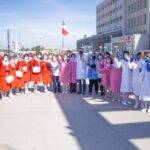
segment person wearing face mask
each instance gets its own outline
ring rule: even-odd
[[[120,58],[119,57],[118,55],[114,55],[113,58],[113,64],[111,68],[110,79],[110,84],[113,98],[112,101],[118,101],[119,103],[120,99],[120,95],[121,79],[122,71]]]
[[[78,91],[77,95],[78,94],[86,94],[86,76],[87,78],[86,65],[87,59],[84,54],[83,51],[83,49],[79,49],[79,53],[76,55],[77,61],[77,81],[79,86]]]
[[[99,72],[99,68],[103,68],[104,67],[103,60],[104,58],[102,54],[101,53],[98,55],[97,64],[97,72],[98,80],[100,91],[100,93],[101,91],[100,96],[104,96],[105,94],[104,86],[102,84],[102,73]]]
[[[133,71],[132,76],[133,80],[132,78],[133,93],[135,97],[135,102],[134,107],[136,110],[139,106],[140,108],[139,94],[140,96],[141,87],[140,83],[138,81],[139,76],[141,71],[142,71],[143,65],[143,60],[142,55],[139,51],[138,55],[137,53],[133,61],[131,62],[130,67],[132,70]],[[142,107],[142,102],[141,105]]]
[[[24,76],[22,68],[23,68],[23,61],[21,57],[23,56],[16,56],[15,58],[16,72],[16,95],[21,95],[23,91],[24,86],[24,82],[23,77]]]
[[[113,61],[112,63],[112,58],[110,57],[109,57],[105,58],[105,60],[104,67],[100,69],[99,68],[99,72],[103,74],[102,79],[102,83],[105,89],[105,98],[109,100],[111,99],[111,94],[110,81],[111,69],[112,65]]]
[[[88,67],[89,65],[88,70],[89,85],[89,95],[93,94],[92,93],[93,87],[94,84],[95,88],[95,93],[97,96],[98,92],[98,84],[97,69],[97,62],[96,57],[94,54],[90,59],[88,63]]]
[[[69,63],[71,71],[70,69],[70,92],[72,93],[76,93],[77,83],[76,75],[77,67],[76,57],[75,54],[72,54],[70,58],[70,63]]]
[[[9,93],[12,87],[12,83],[14,79],[14,77],[13,77],[11,69],[12,69],[10,64],[9,57],[7,54],[4,54],[3,59],[1,63],[0,70],[0,76],[2,84],[2,99],[3,101],[7,99],[7,93]]]
[[[22,69],[23,73],[23,78],[25,86],[25,93],[28,93],[29,92],[28,88],[29,90],[29,83],[31,80],[31,63],[30,59],[29,54],[25,54],[23,58],[24,58],[23,61]]]
[[[59,80],[62,85],[63,89],[63,91],[61,91],[65,94],[67,94],[69,91],[70,75],[71,71],[67,55],[64,55],[64,56],[61,63],[60,64],[60,73]]]
[[[34,83],[34,91],[35,93],[39,93],[38,88],[38,83],[42,82],[41,81],[41,59],[42,55],[39,51],[37,54],[36,52],[36,57],[34,57],[34,58],[31,62],[31,81],[35,82]]]
[[[57,56],[53,55],[52,60],[50,64],[52,68],[52,73],[53,83],[54,93],[58,92],[61,93],[61,88],[59,80],[60,72],[60,64],[58,60]]]
[[[44,86],[44,91],[45,93],[49,93],[48,84],[51,84],[52,82],[52,71],[50,65],[49,66],[48,55],[47,54],[43,54],[43,58],[41,64],[41,68],[42,78],[42,82]]]
[[[126,105],[130,104],[129,105],[133,104],[129,101],[129,94],[132,93],[133,89],[132,84],[132,71],[130,65],[131,65],[131,61],[129,60],[131,60],[130,55],[128,51],[124,51],[123,54],[123,59],[121,61],[122,72],[121,87],[121,92],[123,93],[123,97],[122,104],[126,106]]]
[[[144,103],[144,109],[143,107],[142,112],[145,112],[150,113],[150,52],[149,52],[146,54],[147,58],[146,57],[145,62],[144,67],[143,67],[141,72],[140,73],[139,78],[138,80],[141,85],[140,98]]]
[[[17,80],[16,73],[16,67],[15,60],[15,56],[12,56],[10,59],[11,71],[14,78],[14,80],[11,85],[12,85],[12,88],[9,94],[9,97],[15,97],[13,93],[13,90],[14,92],[16,87],[17,87],[16,83],[17,85],[16,80]]]

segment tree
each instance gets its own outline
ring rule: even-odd
[[[44,47],[36,46],[34,47],[32,47],[31,50],[33,51],[37,51],[44,50]]]

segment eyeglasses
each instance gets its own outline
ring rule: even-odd
[[[150,55],[148,55],[147,58],[150,58]]]

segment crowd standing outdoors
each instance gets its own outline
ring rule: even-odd
[[[116,55],[112,55],[108,52],[103,53],[94,53],[90,55],[84,55],[82,48],[77,53],[73,53],[70,51],[68,51],[64,54],[57,55],[49,54],[43,54],[39,52],[35,54],[31,54],[19,55],[10,56],[6,54],[0,55],[0,92],[2,101],[14,96],[29,92],[30,82],[33,82],[34,88],[34,93],[39,93],[38,88],[39,83],[43,82],[42,83],[44,87],[44,92],[47,93],[53,90],[54,93],[58,93],[57,92],[65,94],[69,93],[86,94],[87,91],[89,95],[95,94],[97,95],[104,96],[104,99],[111,101],[121,101],[123,105],[132,105],[130,98],[129,100],[129,95],[134,94],[134,108],[136,109],[141,108],[142,111],[150,113],[150,52],[144,53],[137,53],[132,59],[128,51],[124,51],[122,57]],[[87,86],[87,77],[88,79],[89,86]],[[92,91],[94,86],[95,91],[96,92]],[[89,87],[88,91],[86,88]]]

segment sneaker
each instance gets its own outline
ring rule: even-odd
[[[115,102],[115,98],[114,99],[113,97],[112,102]]]
[[[138,108],[138,104],[135,104],[134,107],[136,110]]]
[[[48,90],[44,90],[44,93],[49,93],[49,91]]]
[[[131,103],[128,99],[127,104],[132,105],[132,101]]]
[[[150,107],[147,111],[147,113],[149,113],[150,115]]]
[[[6,100],[5,97],[2,97],[1,100],[4,101]]]
[[[147,112],[147,109],[145,108],[140,111],[142,112]]]
[[[125,107],[126,106],[128,105],[126,101],[122,101],[122,103]]]
[[[35,90],[34,93],[41,93],[39,91]]]
[[[25,94],[29,93],[29,91],[27,90],[25,90]]]
[[[11,94],[9,96],[10,98],[14,98],[15,96]]]

